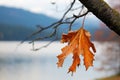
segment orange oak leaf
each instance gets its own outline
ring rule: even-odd
[[[58,60],[57,65],[58,67],[62,67],[63,64],[66,57],[71,53],[73,54],[73,62],[71,66],[70,67],[68,72],[72,72],[72,73],[76,71],[76,67],[80,65],[80,56],[81,54],[84,58],[84,64],[86,68],[86,70],[90,67],[88,66],[93,66],[94,55],[90,50],[90,46],[95,54],[96,50],[93,43],[90,41],[90,37],[91,37],[90,33],[81,27],[79,30],[75,31],[69,31],[68,34],[63,34],[61,40],[62,43],[68,42],[68,45],[67,45],[61,49],[62,51],[62,53],[61,54],[57,56]]]

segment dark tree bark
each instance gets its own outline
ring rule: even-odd
[[[109,28],[115,32],[120,36],[120,15],[117,11],[113,9],[105,2],[103,1],[105,0],[79,0],[84,6],[98,18],[106,24]]]

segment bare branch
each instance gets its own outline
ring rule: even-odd
[[[84,8],[84,7],[82,4],[80,12],[76,15],[75,14],[71,14],[74,16],[70,17],[66,18],[66,17],[68,14],[69,12],[70,14],[70,11],[80,8],[81,7],[75,8],[74,7],[75,2],[76,4],[76,0],[73,0],[70,5],[68,9],[66,10],[61,19],[56,22],[55,22],[48,26],[44,27],[43,27],[39,25],[40,26],[37,25],[38,28],[39,26],[39,30],[33,33],[20,43],[22,44],[25,40],[27,40],[36,35],[40,34],[44,31],[49,29],[53,29],[54,30],[50,33],[52,34],[49,34],[43,37],[38,37],[32,40],[30,43],[33,43],[33,50],[36,51],[44,47],[46,47],[51,44],[54,40],[53,40],[49,42],[51,43],[47,44],[46,45],[36,49],[34,47],[34,42],[37,41],[42,40],[53,37],[54,36],[56,36],[57,30],[59,26],[60,28],[60,25],[65,24],[67,24],[69,28],[70,31],[72,27],[72,26],[75,22],[75,21],[81,17],[82,17],[88,14],[89,11],[85,12],[86,13],[81,14]]]

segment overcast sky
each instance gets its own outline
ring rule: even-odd
[[[49,16],[56,17],[58,17],[62,16],[62,15],[65,10],[65,8],[66,10],[68,6],[72,0],[0,0],[0,6],[5,6],[19,8],[23,9],[36,13],[41,13],[45,14]],[[53,5],[50,3],[55,2],[57,3]],[[58,12],[57,10],[58,8]]]
[[[61,9],[61,13],[63,8],[64,11],[65,7],[63,6],[67,6],[70,2],[71,1],[73,0],[0,0],[0,6],[6,6],[10,7],[21,8],[32,12],[39,13],[43,13],[47,15],[54,16],[55,16],[56,12],[60,17],[60,12],[59,14],[56,10],[56,6],[57,4],[57,8],[60,9]],[[50,4],[53,2],[57,2],[56,3],[55,5]]]

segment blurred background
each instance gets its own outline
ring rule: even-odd
[[[69,29],[65,26],[67,25],[62,25],[59,29],[57,33],[58,35],[58,40],[55,41],[45,48],[43,48],[38,51],[32,51],[33,47],[32,44],[29,44],[29,41],[33,40],[35,37],[42,36],[51,32],[51,30],[44,31],[44,32],[36,36],[29,39],[22,44],[19,43],[26,38],[28,36],[39,29],[39,26],[45,27],[60,19],[64,13],[68,8],[72,0],[65,0],[67,1],[61,0],[13,0],[0,0],[0,80],[120,80],[120,36],[119,36],[108,28],[107,28],[105,24],[103,23],[91,13],[86,17],[85,24],[85,30],[86,28],[90,32],[92,36],[92,40],[96,47],[97,51],[95,54],[95,57],[94,66],[89,68],[87,72],[84,66],[83,65],[83,61],[79,68],[77,68],[77,71],[72,77],[71,74],[67,74],[68,69],[72,62],[72,56],[67,57],[64,64],[62,68],[57,68],[56,64],[57,60],[56,56],[61,53],[61,48],[66,45],[60,43],[61,34]],[[105,0],[110,6],[120,12],[120,0]],[[34,43],[35,47],[34,48],[38,48],[43,46],[47,44],[53,39],[51,37],[50,39],[46,39],[42,41],[38,41]],[[78,21],[77,21],[72,29],[75,30],[81,27],[81,20],[80,20]],[[75,4],[80,6],[80,3]]]

